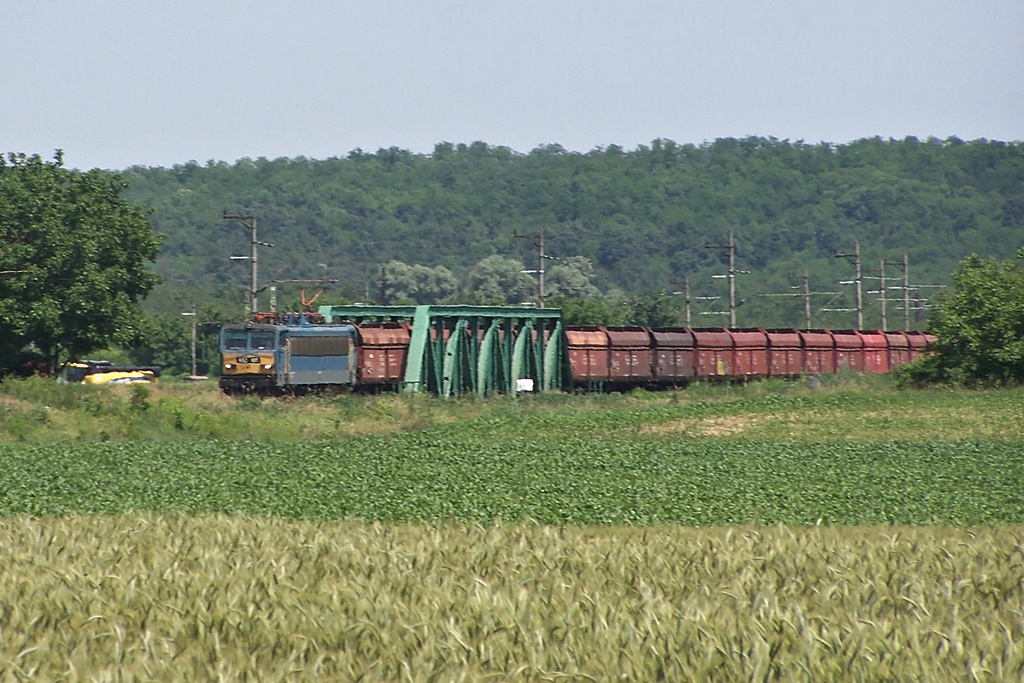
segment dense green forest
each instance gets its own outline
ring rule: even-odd
[[[1005,257],[1024,244],[1024,144],[1016,142],[872,138],[844,144],[812,144],[754,137],[691,145],[659,139],[630,151],[614,145],[577,154],[552,144],[524,153],[485,144],[438,144],[430,155],[393,148],[320,160],[299,157],[181,164],[170,168],[133,167],[125,171],[129,200],[154,207],[153,228],[167,236],[156,265],[165,281],[146,302],[151,312],[169,316],[187,310],[189,300],[198,300],[210,318],[241,317],[249,263],[228,258],[248,254],[249,233],[238,223],[222,219],[223,213],[252,213],[259,221],[259,238],[275,246],[260,249],[260,287],[275,279],[337,279],[317,303],[380,299],[380,267],[388,263],[389,299],[513,303],[534,297],[532,276],[518,271],[537,267],[534,240],[515,237],[544,233],[547,252],[561,260],[547,262],[547,293],[563,305],[579,308],[578,296],[604,307],[619,305],[617,316],[664,323],[682,320],[684,278],[690,280],[694,326],[725,325],[726,298],[726,250],[706,247],[724,244],[733,230],[737,277],[738,326],[804,326],[803,299],[798,294],[806,271],[812,295],[812,326],[840,328],[854,326],[853,308],[853,264],[835,253],[851,253],[858,240],[862,257],[865,327],[879,326],[879,261],[897,263],[908,253],[913,328],[923,326],[929,300],[968,253]],[[901,291],[887,290],[889,327],[902,325]],[[297,307],[300,284],[278,286],[278,307]],[[899,287],[902,268],[886,266],[887,287]]]

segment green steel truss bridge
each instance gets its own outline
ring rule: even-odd
[[[472,394],[487,396],[496,393],[539,392],[571,388],[566,343],[560,310],[523,307],[451,306],[401,306],[347,305],[318,307],[327,322],[351,322],[357,324],[393,321],[411,323],[411,337],[406,359],[403,388],[407,392],[427,392],[446,397]]]

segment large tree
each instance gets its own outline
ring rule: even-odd
[[[486,304],[518,304],[531,298],[531,292],[535,287],[535,281],[528,274],[524,273],[524,265],[520,260],[499,255],[491,255],[477,263],[469,272],[467,276],[464,299],[473,303]]]
[[[120,175],[96,169],[84,173],[64,168],[59,150],[51,162],[34,155],[12,154],[0,159],[0,373],[18,365],[27,351],[38,355],[55,367],[67,359],[87,354],[114,343],[130,345],[138,340],[147,327],[139,303],[160,279],[146,266],[155,259],[163,238],[152,231],[148,210],[121,197],[127,185]]]
[[[421,265],[411,265],[398,261],[391,261],[384,266],[388,284],[388,297],[390,302],[412,302],[416,304],[428,304],[449,303],[458,292],[459,282],[451,272],[443,266],[432,268]]]
[[[936,335],[935,354],[908,366],[902,373],[908,379],[919,382],[940,381],[964,385],[1024,383],[1024,268],[1020,265],[1024,255],[1023,249],[1017,252],[1017,259],[1001,261],[972,255],[963,261],[952,277],[954,286],[952,290],[937,297],[935,308],[928,321],[928,330]]]

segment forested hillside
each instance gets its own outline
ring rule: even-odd
[[[548,262],[552,290],[570,297],[599,291],[608,296],[642,295],[674,311],[682,310],[681,282],[688,277],[693,296],[726,296],[725,274],[727,251],[706,246],[725,244],[730,229],[736,236],[737,275],[738,325],[803,326],[803,299],[777,295],[799,293],[800,276],[808,270],[810,287],[812,295],[814,326],[852,327],[853,314],[827,310],[853,307],[852,264],[833,253],[850,253],[859,239],[864,273],[865,325],[878,326],[878,261],[898,262],[908,253],[911,285],[945,285],[958,260],[971,252],[1004,257],[1024,244],[1024,144],[989,141],[866,139],[846,144],[811,144],[752,137],[689,145],[660,139],[631,151],[614,145],[578,154],[550,144],[523,154],[479,142],[468,145],[438,144],[429,156],[395,148],[322,160],[304,158],[182,164],[169,169],[134,167],[126,171],[130,200],[154,207],[153,227],[168,236],[157,263],[165,282],[149,301],[151,311],[177,314],[190,296],[240,315],[249,266],[228,257],[248,254],[248,233],[239,224],[222,220],[222,213],[252,212],[259,220],[259,238],[276,246],[260,249],[260,285],[277,279],[338,278],[326,301],[378,299],[380,266],[391,261],[420,265],[421,286],[453,302],[531,296],[518,268],[537,268],[533,242],[514,235],[544,233],[548,253],[564,260]],[[724,324],[724,318],[699,313],[726,308],[725,298],[694,300],[694,325]],[[281,285],[279,303],[295,305],[300,285]],[[898,290],[888,291],[890,321],[901,322]],[[888,286],[899,285],[900,267],[887,266]],[[936,289],[924,286],[916,291],[924,306]],[[414,271],[393,263],[396,276],[415,278]],[[415,291],[392,291],[392,295],[415,299]],[[481,269],[478,262],[493,255],[519,260],[492,259]]]

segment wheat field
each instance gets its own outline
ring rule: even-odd
[[[345,522],[307,523],[263,517],[122,515],[0,518],[0,680],[132,681],[239,680],[405,680],[409,681],[554,680],[1024,680],[1024,527],[768,527],[694,528],[672,525],[645,527],[555,527],[526,524],[462,525],[404,525]]]

